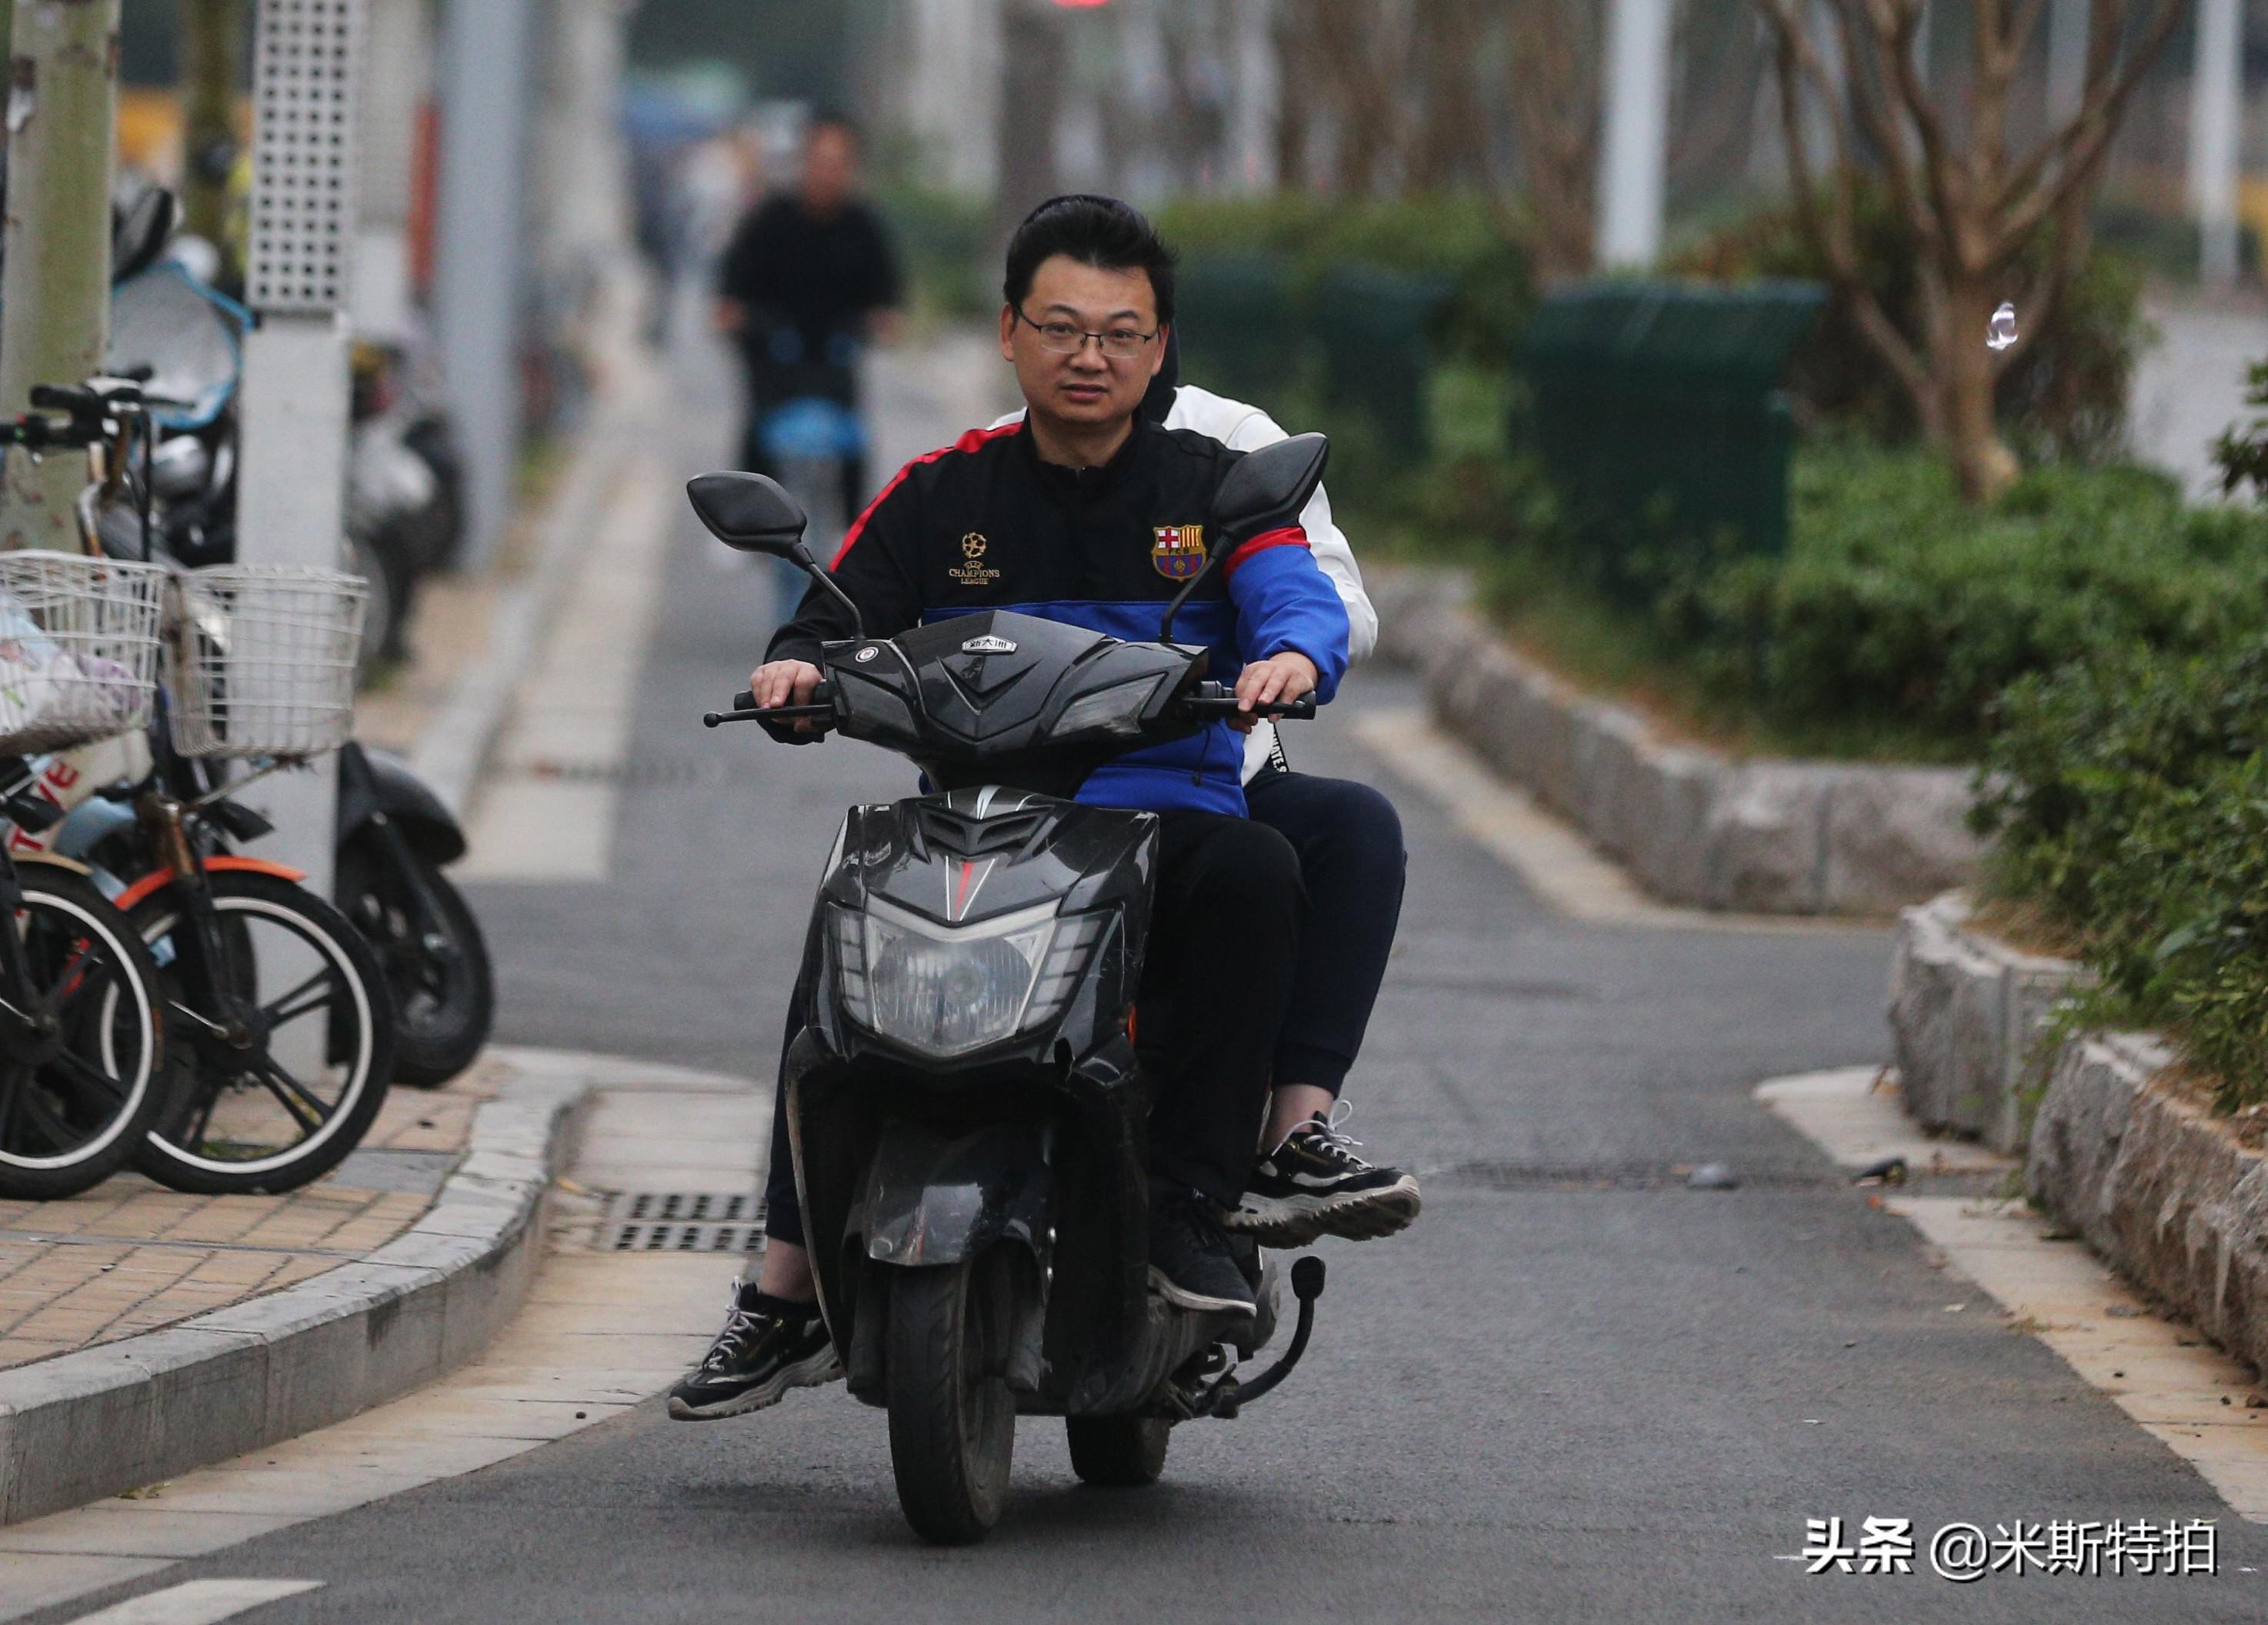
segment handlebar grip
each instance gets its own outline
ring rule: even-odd
[[[29,391],[29,404],[37,409],[65,411],[76,416],[101,414],[106,403],[92,391],[83,388],[50,385],[33,385]]]

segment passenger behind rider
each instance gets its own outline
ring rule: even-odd
[[[1071,200],[1037,212],[1011,242],[999,338],[1027,402],[1024,425],[972,434],[908,466],[852,526],[831,568],[877,637],[968,609],[1010,607],[1123,637],[1154,637],[1158,612],[1180,585],[1174,541],[1202,522],[1220,479],[1240,454],[1207,436],[1141,421],[1137,409],[1159,367],[1173,312],[1172,257],[1138,213],[1105,200]],[[1293,985],[1301,905],[1298,860],[1283,836],[1245,817],[1237,742],[1216,724],[1192,738],[1129,753],[1092,773],[1078,799],[1159,814],[1160,845],[1145,994],[1160,993],[1174,1010],[1152,1118],[1152,1287],[1171,1301],[1211,1312],[1251,1312],[1252,1289],[1233,1260],[1220,1218],[1241,1201]],[[1183,636],[1204,641],[1247,710],[1314,692],[1327,700],[1346,661],[1347,615],[1296,525],[1247,543],[1184,611]],[[750,1411],[840,1372],[816,1304],[786,1141],[776,1119],[765,1261],[755,1289],[741,1289],[710,1356],[671,1392],[672,1415],[703,1419]],[[750,681],[760,707],[806,701],[819,681],[818,643],[853,632],[829,596],[814,589]]]

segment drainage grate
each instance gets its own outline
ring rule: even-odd
[[[597,1242],[601,1251],[756,1253],[764,1249],[764,1203],[760,1195],[742,1193],[678,1193],[630,1192],[615,1197]]]

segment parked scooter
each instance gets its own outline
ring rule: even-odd
[[[1165,610],[1156,643],[1125,642],[1063,624],[995,609],[958,616],[885,639],[860,636],[822,646],[823,683],[813,703],[757,712],[748,693],[706,723],[757,720],[777,739],[800,720],[904,753],[919,765],[935,793],[850,811],[827,863],[807,942],[810,1023],[791,1045],[783,1080],[795,1172],[821,1307],[855,1396],[887,1409],[895,1483],[906,1518],[924,1539],[946,1543],[980,1540],[1001,1515],[1018,1413],[1065,1416],[1074,1470],[1089,1483],[1147,1485],[1161,1474],[1171,1426],[1200,1416],[1228,1417],[1280,1383],[1306,1349],[1324,1277],[1321,1259],[1303,1257],[1292,1272],[1300,1321],[1285,1356],[1256,1378],[1237,1374],[1276,1331],[1274,1269],[1247,1240],[1240,1261],[1261,1299],[1256,1316],[1191,1311],[1149,1289],[1145,1142],[1152,1074],[1134,1044],[1133,1005],[1142,973],[1158,833],[1154,814],[1081,806],[1069,798],[1094,766],[1130,749],[1184,735],[1236,708],[1234,696],[1204,680],[1206,650],[1172,643],[1172,620],[1201,580],[1241,542],[1294,517],[1320,482],[1327,446],[1307,434],[1251,454],[1230,470],[1213,506],[1211,557]],[[745,473],[696,478],[688,492],[702,521],[728,546],[785,560],[851,607],[802,543],[806,515],[776,482]],[[1312,697],[1267,713],[1313,716]]]
[[[465,1070],[487,1041],[494,1015],[493,978],[486,946],[472,911],[440,870],[463,855],[467,841],[453,815],[403,762],[350,742],[340,751],[335,900],[378,955],[394,1000],[394,1082],[436,1088]],[[106,745],[101,757],[41,765],[43,792],[70,814],[46,839],[53,852],[129,875],[144,871],[155,856],[138,848],[148,840],[130,806],[90,792],[148,771],[148,755]],[[147,392],[173,403],[148,410],[187,427],[158,442],[152,484],[161,490],[171,468],[166,448],[206,446],[199,437],[221,419],[205,410],[217,395],[233,395],[233,379],[213,365],[213,351],[193,360],[199,343],[225,348],[214,325],[190,322],[184,340],[162,349],[173,371],[155,374]],[[194,566],[232,558],[232,500],[228,544],[217,547],[184,506],[144,506],[136,491],[97,509],[96,531],[107,554],[133,558],[166,558]],[[182,282],[163,296],[176,314],[193,317],[210,305],[210,292]],[[232,429],[217,441],[232,465],[233,442]]]

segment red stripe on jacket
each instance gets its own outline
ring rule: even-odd
[[[1307,547],[1311,545],[1302,526],[1294,524],[1256,536],[1235,550],[1226,561],[1223,569],[1224,582],[1231,578],[1242,563],[1256,553],[1272,547],[1290,545]]]
[[[993,428],[969,430],[950,445],[938,448],[913,460],[899,470],[847,528],[843,542],[829,564],[828,570],[832,573],[863,532],[870,516],[888,499],[916,467],[938,462],[953,452],[974,453],[995,439],[1017,432],[1024,426],[1020,418],[1015,422]]]

